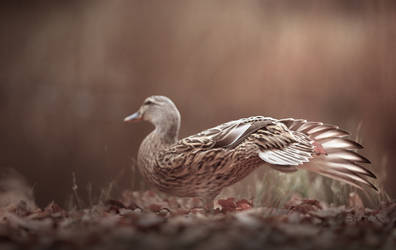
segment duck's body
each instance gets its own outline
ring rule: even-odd
[[[342,138],[349,134],[335,126],[302,120],[288,119],[278,120],[261,116],[246,118],[225,123],[191,136],[178,140],[178,133],[180,125],[180,115],[176,107],[170,99],[162,96],[153,96],[146,99],[145,103],[138,112],[126,118],[126,121],[141,119],[150,121],[155,125],[155,129],[142,141],[138,154],[138,166],[141,173],[150,184],[164,192],[183,197],[199,197],[210,204],[223,188],[231,185],[243,179],[259,166],[266,165],[284,172],[292,172],[302,168],[343,181],[360,188],[365,185],[376,188],[362,176],[376,177],[358,163],[370,163],[367,159],[352,150],[362,148],[357,142]]]

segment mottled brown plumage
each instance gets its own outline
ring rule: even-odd
[[[293,172],[299,169],[306,169],[339,180],[346,182],[356,187],[361,188],[368,186],[375,188],[364,176],[376,178],[374,174],[359,164],[370,162],[354,151],[362,146],[351,140],[343,138],[349,134],[336,126],[302,120],[288,119],[277,120],[269,117],[257,116],[228,122],[183,139],[178,140],[178,136],[180,124],[180,114],[173,102],[169,98],[162,96],[151,96],[145,100],[139,111],[127,117],[125,121],[143,120],[151,122],[156,128],[142,141],[138,154],[138,168],[148,182],[161,191],[174,195],[184,197],[200,197],[211,207],[214,199],[223,188],[231,185],[243,179],[255,169],[263,165],[268,166],[283,172]]]

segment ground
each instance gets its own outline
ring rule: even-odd
[[[162,198],[152,191],[144,192],[127,192],[118,200],[109,200],[84,208],[64,209],[52,202],[46,208],[29,208],[24,201],[0,209],[0,249],[155,249],[298,249],[393,249],[396,244],[396,202],[387,202],[374,209],[365,208],[358,197],[352,198],[348,206],[330,206],[323,202],[292,197],[282,208],[257,207],[249,201],[231,198],[218,200],[216,210],[209,213],[200,208],[200,200],[193,199]]]

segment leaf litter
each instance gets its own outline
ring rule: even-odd
[[[393,249],[396,244],[396,202],[385,202],[375,209],[365,208],[357,194],[351,194],[349,206],[332,206],[323,202],[294,196],[281,208],[263,207],[255,207],[251,201],[232,198],[218,200],[216,209],[209,212],[203,209],[199,199],[163,198],[151,191],[126,191],[119,200],[107,200],[87,208],[79,208],[65,209],[53,202],[44,208],[29,206],[23,201],[0,208],[0,249],[175,249],[260,249],[264,248],[279,249],[331,249],[335,248],[352,249]]]

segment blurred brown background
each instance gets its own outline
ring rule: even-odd
[[[90,182],[98,189],[117,176],[122,170],[130,172],[131,158],[135,157],[140,142],[151,128],[148,124],[123,124],[122,118],[137,109],[145,97],[154,94],[166,95],[173,99],[180,109],[182,116],[181,136],[186,136],[229,120],[254,115],[264,115],[278,118],[293,117],[338,124],[353,133],[366,146],[365,153],[373,162],[373,168],[384,177],[386,168],[386,190],[395,198],[396,185],[392,178],[396,173],[396,168],[393,163],[396,159],[396,118],[394,108],[396,104],[396,1],[220,1],[121,1],[15,1],[11,4],[2,3],[0,15],[1,40],[0,45],[0,169],[15,168],[34,185],[36,197],[41,205],[53,199],[61,203],[71,194],[72,172],[76,173],[78,185],[84,188]]]

